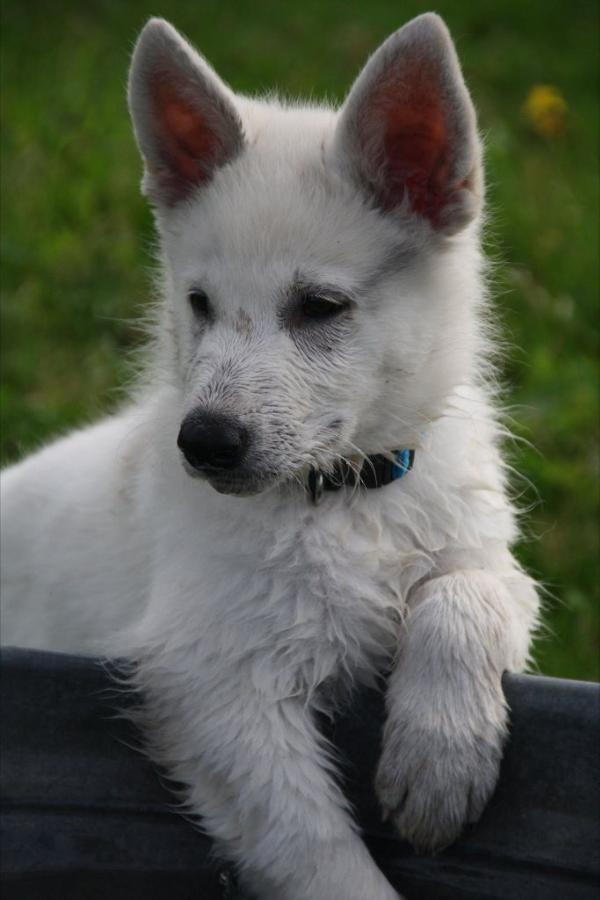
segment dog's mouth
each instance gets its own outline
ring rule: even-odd
[[[287,464],[283,469],[274,469],[247,461],[232,469],[219,467],[208,464],[193,464],[182,451],[180,458],[184,470],[190,477],[207,482],[218,494],[246,497],[257,495],[278,486],[290,485],[303,485],[307,487],[309,474],[315,468],[328,472],[333,471],[335,462],[340,458],[331,447],[328,453],[312,454],[306,458],[292,458],[288,455]]]
[[[261,493],[268,488],[273,486],[276,479],[253,476],[212,476],[207,479],[214,490],[221,494],[243,497],[252,496]]]
[[[221,494],[243,497],[256,495],[275,485],[281,479],[278,474],[271,472],[241,471],[229,471],[208,466],[194,467],[182,455],[182,464],[187,474],[194,478],[207,481],[214,490]]]

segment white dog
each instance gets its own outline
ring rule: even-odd
[[[509,552],[517,533],[498,444],[503,433],[493,408],[482,260],[479,243],[482,197],[481,151],[473,110],[448,31],[437,16],[427,13],[393,34],[369,60],[340,110],[236,96],[168,23],[154,19],[145,26],[134,51],[128,101],[145,167],[144,191],[155,207],[165,277],[146,379],[127,409],[99,424],[69,436],[5,472],[3,489],[4,641],[25,646],[132,657],[143,694],[149,751],[186,789],[187,802],[242,873],[243,884],[261,900],[391,900],[398,897],[366,852],[341,793],[313,716],[336,692],[390,667],[383,751],[375,791],[400,834],[422,849],[445,845],[480,814],[495,785],[507,719],[501,673],[524,667],[538,606],[536,589]]]

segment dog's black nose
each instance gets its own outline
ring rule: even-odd
[[[250,442],[248,430],[235,418],[224,414],[201,411],[194,411],[185,417],[180,428],[177,443],[189,464],[196,468],[233,469],[240,465],[245,455]]]

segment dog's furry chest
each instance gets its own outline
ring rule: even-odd
[[[207,530],[188,528],[186,539],[178,542],[172,537],[162,553],[150,611],[145,623],[154,633],[153,641],[164,647],[166,634],[170,643],[191,648],[203,668],[245,667],[253,680],[276,679],[282,690],[303,689],[312,690],[330,679],[346,674],[352,679],[367,680],[384,664],[396,646],[405,600],[407,567],[414,563],[398,532],[373,504],[351,505],[341,497],[322,510],[315,510],[302,498],[296,505],[280,507],[274,502],[265,504],[261,514],[247,515],[245,504],[233,500],[224,515],[209,506],[202,511]]]

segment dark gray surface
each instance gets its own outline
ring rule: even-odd
[[[129,722],[115,716],[115,709],[128,703],[125,695],[119,696],[106,670],[97,661],[64,655],[9,649],[2,656],[2,837],[3,900],[49,898],[88,900],[133,898],[181,900],[222,898],[217,865],[211,857],[209,840],[173,811],[173,799],[145,759],[133,748],[139,741]],[[416,855],[381,823],[371,784],[378,753],[383,707],[381,695],[368,691],[355,698],[350,713],[325,728],[341,750],[345,789],[356,807],[368,843],[376,859],[407,900],[597,900],[600,896],[600,772],[600,686],[528,676],[509,676],[504,680],[513,723],[498,788],[482,818],[451,848],[433,857]]]

